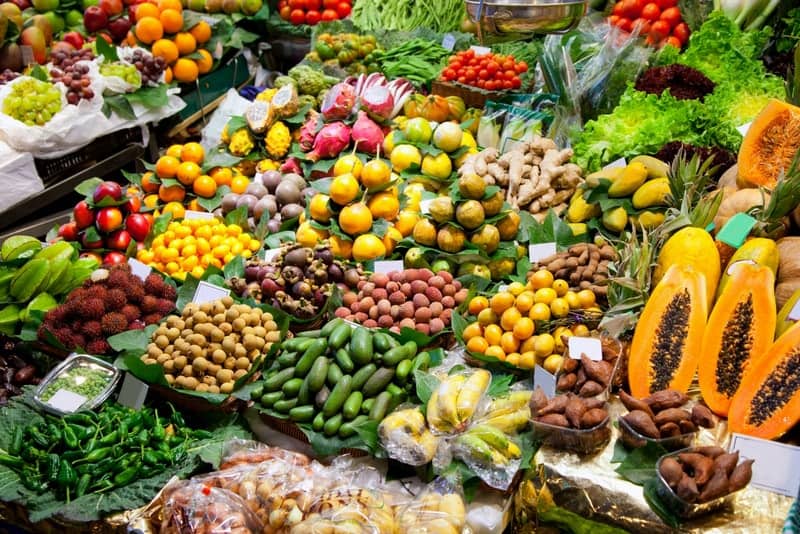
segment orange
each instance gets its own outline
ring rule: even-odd
[[[498,323],[498,316],[491,308],[487,308],[478,313],[477,319],[480,324],[485,326]]]
[[[351,240],[347,240],[335,235],[332,235],[329,240],[331,250],[334,256],[338,258],[349,259],[352,257],[352,247],[353,243]]]
[[[585,289],[577,292],[577,299],[581,308],[586,309],[591,307],[595,305],[596,301],[596,296],[591,289]],[[571,303],[569,307],[572,307]]]
[[[374,218],[380,218],[392,221],[397,217],[399,210],[399,203],[398,199],[388,192],[382,192],[376,194],[369,199],[368,206]]]
[[[489,345],[485,338],[478,336],[470,339],[467,343],[467,349],[472,352],[480,353],[484,353],[488,349]]]
[[[204,148],[198,142],[190,142],[183,145],[179,158],[185,162],[193,162],[200,165],[204,159]]]
[[[190,83],[195,81],[200,73],[197,65],[193,60],[184,58],[178,59],[173,68],[173,74],[175,79],[182,83]]]
[[[172,68],[168,66],[168,67],[165,68],[164,75],[164,79],[167,84],[171,83],[173,79],[173,75]]]
[[[129,30],[127,34],[125,39],[125,43],[132,47],[136,46],[137,45],[137,41],[135,36],[133,32]]]
[[[192,211],[205,212],[206,210],[199,203],[199,199],[195,198],[190,201],[187,205],[187,209]]]
[[[191,161],[187,161],[180,163],[176,175],[178,180],[185,185],[191,185],[200,175],[202,171],[199,165]]]
[[[575,309],[584,308],[581,304],[577,293],[573,291],[569,291],[562,297],[568,304],[571,309]]]
[[[512,332],[506,332],[502,335],[500,344],[502,348],[507,355],[518,351],[520,341],[516,338]]]
[[[548,288],[552,286],[554,279],[553,274],[546,269],[540,269],[530,276],[530,280],[532,284],[534,289]]]
[[[174,62],[179,56],[179,51],[177,46],[171,40],[162,38],[153,43],[151,50],[154,56],[163,58],[167,64]],[[176,157],[180,157],[180,150],[178,153]],[[173,155],[168,150],[168,155]],[[180,145],[172,145],[177,146],[180,148]]]
[[[519,351],[523,354],[527,352],[533,352],[535,344],[537,337],[533,336],[522,341]]]
[[[165,155],[173,157],[181,160],[181,152],[183,148],[183,144],[177,144],[177,143],[169,146],[165,152]],[[171,42],[170,40],[166,42]]]
[[[519,366],[521,355],[519,352],[514,352],[507,355],[505,361],[509,364],[515,366]]]
[[[360,191],[358,181],[352,173],[346,173],[335,177],[331,183],[329,193],[331,199],[338,204],[343,206],[355,200]]]
[[[185,208],[180,202],[174,201],[168,203],[163,210],[164,213],[172,213],[172,219],[182,219],[185,215]]]
[[[502,330],[499,326],[495,324],[487,325],[484,331],[483,336],[487,341],[491,345],[499,345],[503,334]]]
[[[226,167],[217,167],[211,170],[210,175],[214,179],[218,186],[223,185],[230,185],[233,178],[233,174],[230,168]]]
[[[553,300],[557,298],[556,292],[550,287],[545,287],[536,290],[534,299],[536,303],[543,303],[549,305]]]
[[[519,282],[516,281],[509,284],[506,290],[516,297],[520,295],[525,289],[525,286]]]
[[[464,330],[462,334],[464,340],[468,341],[474,337],[482,336],[483,330],[480,324],[475,322],[467,326]]]
[[[568,304],[565,299],[559,297],[552,300],[550,304],[551,313],[553,317],[560,318],[565,317],[569,313],[570,309]]]
[[[142,188],[145,193],[156,193],[159,188],[159,183],[155,183],[153,180],[154,176],[153,172],[147,171],[142,175],[141,182]]]
[[[206,42],[211,38],[212,32],[210,25],[204,21],[200,21],[188,31],[194,36],[196,41],[201,44]]]
[[[327,195],[320,193],[316,193],[311,199],[309,206],[309,210],[311,217],[316,221],[322,223],[326,223],[331,219],[332,214],[328,206],[329,197]]]
[[[550,307],[546,304],[540,302],[534,304],[530,310],[528,316],[532,319],[538,321],[545,321],[550,319],[551,314]]]
[[[160,11],[156,5],[150,3],[146,3],[138,4],[135,10],[136,20],[137,22],[145,17],[149,17],[158,18]]]
[[[552,287],[556,292],[557,296],[562,297],[569,291],[569,285],[567,281],[562,279],[557,279],[552,282]]]
[[[174,40],[181,55],[187,55],[193,53],[196,49],[197,45],[196,40],[192,34],[188,32],[181,32],[174,36]]]
[[[534,304],[534,296],[533,292],[526,290],[517,296],[515,303],[515,307],[521,312],[527,312],[531,309]]]
[[[492,310],[498,315],[502,313],[513,305],[515,300],[514,296],[509,292],[500,292],[494,295],[493,295],[490,301],[490,306]]]
[[[159,158],[156,163],[156,173],[158,177],[162,179],[169,178],[173,178],[176,176],[180,162],[176,157],[164,155]]]
[[[361,172],[361,181],[366,188],[371,188],[383,185],[389,183],[391,179],[391,169],[387,163],[379,159],[375,159],[370,161],[366,164]]]
[[[510,307],[503,312],[501,316],[500,323],[501,327],[506,331],[510,331],[513,330],[514,326],[521,318],[521,314],[519,310],[514,307]]]
[[[182,201],[185,197],[185,189],[181,185],[177,185],[169,186],[161,185],[159,188],[159,192],[158,194],[160,199],[165,202],[170,202],[174,201],[178,202]]]
[[[589,329],[586,325],[582,324],[577,324],[572,327],[572,332],[575,336],[582,337],[588,337],[590,333]]]
[[[242,175],[236,175],[231,179],[230,186],[232,193],[243,194],[249,185],[251,181],[246,176]]]
[[[394,225],[404,237],[410,236],[413,231],[414,226],[419,220],[419,213],[405,209],[399,212]]]
[[[169,9],[175,10],[181,13],[183,6],[180,0],[158,0],[156,3],[159,10],[162,11]]]
[[[318,243],[324,240],[328,237],[328,232],[323,230],[318,229],[312,226],[310,222],[304,222],[299,225],[296,231],[296,241],[301,245],[307,247],[313,247]]]
[[[372,228],[373,220],[372,215],[368,207],[363,202],[359,202],[347,206],[341,210],[338,219],[339,225],[344,232],[353,236],[368,232]]]
[[[148,208],[154,208],[158,205],[159,199],[158,194],[152,194],[145,196],[143,202],[144,206]],[[158,191],[158,188],[155,190]]]
[[[490,345],[484,353],[485,355],[497,358],[498,360],[505,361],[506,357],[505,353],[501,347],[497,345]]]
[[[357,261],[367,261],[376,259],[386,255],[386,247],[379,237],[373,234],[361,234],[354,240],[352,250],[353,259]]]
[[[202,59],[198,59],[196,60],[198,68],[200,74],[204,74],[208,72],[212,69],[213,65],[213,59],[211,55],[207,50],[203,49],[198,49],[197,51],[202,57]]]
[[[553,351],[555,348],[555,340],[552,335],[548,333],[545,333],[538,336],[537,335],[534,351],[537,357],[543,357],[548,356],[553,353]]]
[[[145,16],[138,20],[134,32],[137,39],[146,44],[150,44],[162,38],[164,34],[164,29],[159,19],[151,16]]]
[[[159,18],[165,33],[172,34],[179,32],[183,26],[183,16],[179,10],[171,9],[165,9],[160,12]]]
[[[200,175],[193,183],[193,192],[200,197],[209,198],[214,197],[217,190],[217,185],[213,178],[207,175]]]
[[[533,369],[535,366],[535,353],[532,351],[527,351],[521,353],[519,360],[517,364],[521,368],[529,370]]]
[[[468,305],[468,310],[471,315],[475,316],[483,310],[489,307],[489,303],[488,299],[484,296],[479,295],[472,298]]]
[[[384,235],[383,242],[386,249],[386,254],[390,255],[393,251],[398,242],[400,242],[403,238],[402,234],[398,230],[393,227],[389,227]]]
[[[535,330],[534,324],[531,319],[526,317],[521,317],[513,327],[513,336],[520,340],[525,340],[531,337]]]

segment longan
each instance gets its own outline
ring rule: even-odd
[[[256,337],[263,338],[265,337],[267,333],[267,329],[264,327],[259,325],[253,328],[253,333]]]
[[[220,393],[220,389],[219,386],[215,385],[211,385],[213,386],[209,386],[208,392],[211,393],[215,394],[219,394]]]
[[[184,324],[184,328],[189,329],[193,328],[194,324],[194,319],[193,321],[192,317],[189,317],[185,319]]]
[[[204,384],[209,385],[213,385],[217,384],[217,379],[213,376],[209,375],[205,375],[202,380]]]
[[[174,384],[180,387],[185,387],[185,385],[187,377],[186,377],[182,375],[177,376],[179,377],[174,378]]]
[[[226,369],[235,369],[236,365],[236,358],[232,357],[227,357],[222,366]]]
[[[224,339],[225,335],[223,331],[218,328],[215,327],[211,332],[210,337],[211,341],[216,342],[220,342]]]
[[[220,393],[228,394],[233,391],[234,383],[232,382],[226,382],[219,386]]]
[[[244,318],[240,316],[231,323],[231,325],[233,329],[233,331],[240,332],[247,326],[247,322]]]
[[[147,351],[147,355],[151,357],[157,358],[162,354],[162,350],[154,343],[150,343],[148,346]]]
[[[237,343],[234,350],[233,355],[237,358],[245,357],[247,355],[247,351],[245,347],[240,343]]]
[[[211,313],[213,309],[213,307],[212,303],[208,302],[203,302],[199,307],[199,311],[200,311],[206,314]]]
[[[219,314],[214,315],[212,319],[213,323],[218,326],[225,322],[225,314],[221,313],[217,313]]]
[[[246,375],[249,370],[250,369],[237,369],[234,373],[233,377],[234,381],[235,381]]]
[[[145,357],[143,361],[146,365],[151,365],[159,363],[154,359],[149,357]]]
[[[176,379],[172,374],[167,373],[166,375],[165,373],[165,378],[167,382],[169,385],[173,385],[175,383]]]
[[[219,364],[224,363],[227,358],[227,354],[224,350],[218,349],[214,350],[211,356],[214,363]]]
[[[193,359],[199,359],[203,357],[204,353],[203,348],[197,345],[192,345],[189,347],[189,351]]]
[[[206,372],[210,375],[216,375],[222,368],[223,367],[219,364],[210,364],[207,369]]]
[[[263,328],[264,328],[268,331],[277,331],[278,327],[277,323],[273,320],[269,320],[263,323]]]
[[[231,308],[226,311],[225,315],[226,321],[231,322],[238,318],[240,314],[239,314],[238,310]]]
[[[232,325],[228,322],[223,322],[223,323],[219,325],[220,330],[222,330],[225,335],[226,335],[230,334],[233,330],[233,329]]]
[[[154,338],[161,335],[165,336],[167,335],[168,327],[163,324],[161,324],[154,332]]]
[[[176,339],[180,336],[181,336],[181,330],[175,327],[172,327],[168,329],[167,336],[170,341],[174,341]]]
[[[197,392],[208,392],[210,386],[204,383],[199,383],[195,388],[196,393]]]
[[[235,349],[236,344],[236,340],[231,336],[226,336],[221,343],[222,349],[227,353],[232,353]]]
[[[181,373],[183,375],[187,377],[189,377],[193,376],[193,370],[192,366],[187,365],[182,368]]]
[[[194,389],[196,390],[199,384],[199,381],[195,378],[190,376],[186,378],[185,383],[185,387],[188,389]]]
[[[192,318],[195,325],[208,322],[208,316],[206,312],[204,311],[198,311],[193,314]]]
[[[237,369],[249,369],[251,363],[250,359],[245,356],[236,359],[235,365]]]
[[[163,349],[167,347],[170,343],[170,339],[165,335],[160,335],[158,336],[157,336],[154,342],[157,347]]]
[[[225,307],[227,308],[231,307],[234,303],[234,301],[232,297],[228,295],[221,298],[219,302]]]
[[[222,369],[216,374],[216,378],[218,382],[223,383],[231,381],[233,379],[234,373],[231,369]]]
[[[162,363],[165,373],[170,373],[175,370],[174,365],[174,360],[170,359],[169,359]]]
[[[174,364],[174,368],[178,370],[182,370],[187,364],[188,360],[186,356],[178,356],[173,360]]]
[[[280,332],[276,330],[268,332],[264,339],[269,342],[275,342],[279,341],[280,336]]]
[[[209,365],[209,361],[202,357],[198,357],[192,363],[193,370],[199,373],[204,373]]]
[[[157,362],[163,366],[164,363],[171,360],[171,359],[170,355],[164,354],[159,352],[159,353],[155,358]]]
[[[243,328],[241,332],[241,335],[247,337],[245,336],[250,336],[254,335],[254,327],[250,326],[246,326],[248,327]]]

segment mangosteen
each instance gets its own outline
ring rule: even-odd
[[[334,263],[328,266],[328,276],[329,280],[337,283],[343,281],[344,274],[341,268],[338,264]]]
[[[281,218],[284,220],[292,219],[300,216],[304,209],[301,205],[295,203],[291,203],[283,206],[280,212]]]
[[[286,253],[283,261],[285,265],[298,267],[302,269],[313,259],[313,254],[311,250],[302,246],[301,248],[297,248]]]
[[[292,292],[295,296],[302,297],[308,297],[313,294],[313,290],[311,286],[308,282],[304,281],[300,281],[295,283],[292,287]]]
[[[246,281],[249,282],[257,281],[261,272],[261,267],[258,263],[253,262],[246,264],[244,272]]]
[[[320,307],[324,305],[326,298],[326,294],[321,289],[317,289],[314,293],[314,302],[317,307]]]
[[[226,213],[234,210],[237,206],[237,202],[240,195],[236,193],[227,193],[223,198],[221,204],[222,208]]]
[[[248,282],[252,282],[254,280],[248,280],[235,277],[228,281],[228,284],[232,289],[235,293],[240,295],[244,293],[248,286]]]
[[[327,266],[332,264],[334,259],[332,251],[329,247],[325,246],[326,247],[321,247],[314,251],[314,257],[320,260]]]
[[[260,287],[263,294],[270,295],[276,295],[280,291],[280,287],[275,280],[269,278],[265,278],[261,283]]]
[[[345,272],[344,277],[345,284],[351,288],[355,288],[360,280],[361,276],[357,269],[351,268]]]
[[[254,196],[260,199],[267,195],[268,191],[266,187],[261,183],[254,181],[248,185],[245,191],[245,194],[249,194]]]
[[[275,170],[271,170],[264,173],[261,179],[263,184],[270,193],[274,193],[277,187],[281,183],[283,176],[279,171]]]
[[[259,199],[253,195],[244,194],[239,197],[237,201],[236,207],[247,206],[249,216],[253,214],[253,210],[255,206]]]
[[[293,284],[303,279],[303,271],[298,267],[294,265],[287,265],[282,270],[281,274],[287,285]]]

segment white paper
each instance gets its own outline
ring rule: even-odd
[[[537,364],[534,369],[534,374],[533,378],[534,382],[534,388],[538,388],[540,387],[548,398],[552,398],[556,393],[556,385],[557,383],[556,376],[550,373],[541,366]]]
[[[557,253],[556,243],[554,242],[534,244],[529,245],[529,259],[531,263],[537,263],[541,260],[553,255]]]
[[[603,167],[603,170],[608,169],[619,168],[623,168],[627,166],[627,163],[625,158],[620,158],[616,160]]]
[[[267,249],[262,253],[264,261],[266,262],[270,262],[274,260],[280,253],[282,249]]]
[[[570,359],[580,359],[582,354],[586,354],[589,359],[596,361],[602,360],[602,347],[600,339],[597,338],[573,336],[568,338],[568,346]]]
[[[60,389],[46,402],[48,404],[63,412],[72,412],[76,411],[87,402],[88,398],[84,396],[65,389]]]
[[[472,45],[470,48],[474,51],[476,56],[483,56],[489,54],[491,51],[491,49],[487,47]]]
[[[201,304],[218,300],[230,294],[229,290],[209,283],[204,281],[200,281],[196,289],[192,302],[197,304]]]
[[[389,261],[381,260],[379,261],[375,261],[374,266],[374,272],[379,273],[386,274],[392,272],[404,271],[404,265],[402,260],[395,260]]]
[[[738,450],[740,454],[740,459],[751,459],[755,460],[752,467],[753,475],[750,484],[754,487],[791,497],[796,497],[800,486],[800,447],[790,445],[774,441],[766,440],[738,434],[733,434],[729,448],[731,452]]]
[[[792,308],[789,313],[787,317],[789,320],[796,321],[800,320],[800,299],[798,299],[798,300]]]
[[[500,292],[504,292],[508,290],[509,286],[506,284],[502,284],[497,287],[497,291]]]
[[[453,50],[456,43],[455,37],[452,34],[448,33],[443,37],[441,46],[445,49],[449,51]]]
[[[151,267],[133,258],[129,258],[128,263],[131,269],[132,274],[138,277],[142,280],[145,280],[152,270]]]
[[[202,212],[190,210],[185,211],[184,219],[187,220],[193,219],[204,220],[209,220],[214,219],[213,213],[207,212]]]
[[[752,122],[748,122],[748,123],[742,125],[738,127],[737,128],[737,129],[741,134],[744,137],[748,132],[751,126]]]
[[[435,199],[428,199],[420,201],[419,206],[420,212],[423,214],[429,214],[430,212],[430,206],[432,202]]]
[[[148,392],[149,386],[135,377],[131,373],[126,373],[117,401],[122,405],[137,410],[141,408],[144,403]]]

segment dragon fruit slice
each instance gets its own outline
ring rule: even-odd
[[[354,88],[347,83],[343,82],[333,86],[326,94],[320,109],[325,120],[330,121],[343,120],[351,115],[356,104],[357,96]]]

